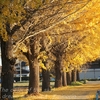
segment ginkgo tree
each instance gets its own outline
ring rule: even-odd
[[[27,40],[28,38],[29,40],[29,45],[30,45],[28,49],[28,53],[30,57],[29,60],[29,64],[31,68],[29,69],[32,69],[30,73],[29,87],[29,91],[28,94],[38,94],[39,92],[39,84],[38,86],[39,79],[38,74],[39,68],[38,59],[37,59],[39,52],[40,49],[39,44],[39,40],[38,40],[40,33],[43,33],[49,31],[49,29],[53,30],[52,28],[56,25],[60,23],[62,21],[67,18],[67,20],[68,20],[75,17],[75,14],[74,16],[70,16],[72,15],[81,9],[86,5],[87,5],[88,2],[85,0],[81,1],[83,2],[77,1],[72,1],[74,2],[66,1],[64,0],[59,2],[58,0],[53,0],[55,1],[48,1],[48,3],[43,5],[36,10],[35,11],[31,9],[28,9],[28,11],[30,14],[30,16],[32,16],[27,23],[24,24],[23,27],[22,27],[17,31],[16,32],[14,35],[14,37],[18,36],[18,37],[15,41],[16,44],[14,49],[12,50],[16,51],[19,46],[23,42]],[[23,32],[24,34],[24,35],[22,34]],[[19,36],[17,35],[20,34]],[[33,17],[32,15],[33,13]],[[17,49],[16,47],[17,45]],[[26,45],[26,42],[25,43]]]
[[[0,3],[0,21],[1,19],[0,24],[0,33],[1,39],[0,37],[1,43],[1,47],[2,63],[2,71],[1,76],[2,80],[1,87],[1,99],[6,99],[6,98],[10,100],[14,99],[13,98],[13,79],[14,69],[14,65],[16,61],[16,57],[14,56],[13,49],[13,45],[15,44],[14,41],[13,34],[29,20],[30,16],[28,14],[27,9],[29,8],[26,8],[30,5],[30,8],[32,6],[34,10],[38,9],[39,5],[43,4],[41,0],[37,0],[39,1],[37,2],[34,0],[32,3],[31,1],[31,5],[30,4],[30,1],[26,0],[14,0],[14,1],[9,0],[5,1],[7,0],[1,0]]]
[[[77,28],[75,28],[77,33],[76,34],[75,32],[73,37],[75,37],[75,35],[78,36],[75,40],[75,38],[72,38],[72,42],[70,41],[69,40],[70,45],[69,43],[69,48],[66,48],[67,52],[66,50],[66,60],[68,64],[67,63],[67,67],[68,67],[70,63],[71,65],[77,67],[75,66],[79,66],[85,63],[93,61],[100,57],[100,50],[99,46],[100,40],[100,36],[99,31],[100,33],[99,26],[99,14],[98,12],[94,13],[91,13],[96,10],[97,10],[100,3],[98,1],[98,3],[94,1],[92,5],[95,5],[90,9],[88,8],[84,15],[81,17],[80,17],[76,20],[75,20],[72,22],[71,23],[72,27],[73,25]],[[80,38],[80,37],[81,36],[85,37],[79,41],[78,38]],[[79,36],[78,35],[79,33],[81,35]]]
[[[81,16],[85,19],[89,19],[85,17],[82,16],[93,10],[95,11],[97,6],[98,8],[99,6],[99,1],[96,3],[96,0],[81,0],[83,1],[77,0],[61,0],[63,1],[55,0],[19,0],[15,1],[7,0],[8,1],[4,0],[1,1],[0,2],[0,20],[1,18],[0,25],[0,33],[2,38],[1,40],[2,64],[2,79],[1,98],[11,98],[8,100],[11,100],[12,96],[13,95],[11,90],[13,89],[13,66],[15,62],[15,58],[16,59],[13,53],[14,52],[16,52],[22,43],[23,41],[25,45],[25,40],[29,39],[30,37],[35,36],[39,34],[47,31],[51,29],[53,30],[53,27],[58,24],[60,25],[63,20],[65,23],[65,24],[74,20],[76,20],[76,24],[73,24],[76,26],[77,24],[78,28],[77,31],[84,30],[84,27],[80,25],[78,21],[77,23],[78,18]],[[30,41],[29,46],[30,44],[30,50],[26,50],[26,52],[31,50],[30,54],[34,55],[34,53],[32,49],[33,47],[33,50],[36,45],[37,44],[32,45],[31,43],[33,42],[37,43],[36,42],[33,37],[28,41]],[[35,63],[33,65],[37,63],[37,56],[35,56],[36,58],[33,57],[34,61]],[[87,28],[90,28],[87,23],[88,21],[89,20],[85,20],[85,27],[87,24]],[[90,10],[85,10],[88,9],[90,8],[88,7],[93,7],[93,9],[89,11]],[[95,16],[100,13],[98,12],[97,12]],[[71,33],[72,29],[71,28],[68,32],[70,31]],[[89,25],[91,26],[92,25],[93,26],[91,22]],[[33,92],[34,88],[32,86],[33,90],[30,91]],[[8,91],[3,91],[6,89],[8,89]],[[94,16],[91,16],[91,18],[93,19]],[[32,64],[31,62],[30,66]],[[6,95],[6,97],[3,96]],[[10,97],[7,96],[11,95],[10,96]],[[95,3],[95,6],[92,5],[94,5]]]
[[[76,56],[75,53],[75,51],[77,55],[77,52],[81,54],[82,53],[78,52],[78,45],[77,45],[77,49],[75,45],[78,43],[76,42],[77,38],[79,43],[80,41],[80,45],[82,43],[81,40],[82,37],[84,39],[82,39],[83,41],[86,36],[88,40],[88,36],[84,33],[89,31],[87,30],[87,26],[89,30],[90,29],[92,28],[88,25],[88,22],[86,25],[82,25],[82,22],[81,25],[80,24],[79,26],[80,22],[77,22],[78,25],[76,25],[75,21],[78,21],[76,20],[81,21],[81,19],[80,20],[78,19],[83,17],[81,17],[82,15],[82,14],[86,13],[90,7],[91,8],[93,5],[92,4],[94,3],[96,2],[90,2],[92,3],[88,3],[91,4],[85,8],[86,11],[80,13],[82,13],[81,16],[79,16],[75,17],[75,15],[71,17],[75,18],[73,17],[77,18],[70,21],[69,22],[69,28],[70,26],[69,30],[64,31],[66,30],[65,29],[66,29],[68,28],[64,28],[64,30],[63,29],[63,28],[56,27],[54,31],[54,29],[49,31],[53,32],[55,35],[55,31],[58,31],[59,33],[64,32],[65,33],[69,33],[69,38],[70,36],[71,40],[68,40],[68,46],[67,50],[71,51],[70,52],[70,56],[68,56],[73,58],[73,56],[71,56],[72,51],[74,54],[73,54],[75,58],[76,59],[72,60],[71,64],[74,66],[78,66],[88,61],[90,56],[91,59],[93,60],[93,59],[90,55],[89,57],[88,56],[86,60],[84,57],[85,61],[83,59],[79,58],[77,58],[81,56]],[[67,21],[65,19],[64,23],[66,24]],[[70,59],[66,62],[69,62],[70,64]],[[61,22],[59,25],[60,26],[62,26]],[[57,30],[58,28],[62,30]],[[92,36],[91,33],[90,36]],[[73,35],[76,34],[75,36]],[[89,47],[91,48],[90,45]],[[74,34],[71,34],[72,33]],[[99,52],[98,53],[99,55]]]
[[[19,23],[19,22],[22,18],[22,16],[23,18],[22,13],[24,14],[24,10],[21,6],[23,5],[16,1],[6,0],[8,1],[4,0],[1,0],[0,3],[0,21],[1,19],[0,24],[0,33],[1,39],[0,37],[1,43],[1,47],[2,63],[2,70],[1,77],[2,81],[1,86],[1,99],[9,98],[9,100],[12,100],[13,99],[12,94],[13,96],[12,92],[13,94],[12,90],[13,92],[13,79],[14,69],[14,65],[16,61],[16,59],[17,58],[13,57],[12,45],[13,43],[12,36],[14,32],[16,25],[14,27],[14,24]],[[20,7],[20,11],[19,9]]]
[[[64,21],[65,25],[66,23],[70,23],[70,25],[68,26],[70,26],[69,30],[66,30],[67,32],[76,34],[75,36],[78,36],[70,39],[73,41],[70,41],[69,39],[68,44],[68,48],[66,48],[70,51],[70,55],[73,52],[74,53],[72,57],[71,55],[67,57],[69,57],[70,58],[71,56],[71,60],[69,59],[68,58],[68,62],[72,64],[74,66],[80,65],[85,62],[89,60],[89,58],[92,59],[93,61],[93,59],[89,54],[89,57],[87,57],[87,60],[86,58],[84,62],[83,57],[80,58],[81,52],[79,56],[78,54],[76,57],[75,53],[75,51],[77,55],[77,51],[79,54],[78,50],[78,48],[76,52],[74,49],[75,49],[74,46],[75,45],[77,44],[73,43],[77,39],[83,34],[85,36],[86,31],[88,34],[89,29],[91,33],[92,32],[91,28],[94,28],[90,26],[93,25],[92,26],[95,24],[92,25],[92,21],[87,22],[90,17],[88,16],[89,18],[87,18],[86,19],[88,19],[83,21],[83,23],[81,19],[83,17],[85,19],[85,17],[82,15],[84,15],[90,12],[92,12],[88,10],[93,6],[93,5],[95,2],[96,1],[92,1],[88,4],[87,5],[89,6],[84,5],[87,6],[83,8],[85,9],[81,9],[83,10],[78,12],[80,13],[76,13],[73,11],[75,14],[70,13],[73,15],[71,17]],[[56,21],[55,19],[51,21],[48,16],[49,16],[51,15],[47,15],[47,17],[49,20],[43,19],[44,25],[43,23],[37,24],[40,20],[39,19],[43,20],[42,19],[42,17],[44,18],[44,16],[41,17],[38,19],[37,16],[39,14],[41,14],[41,12],[38,12],[36,16],[36,18],[34,15],[33,19],[31,19],[33,22],[30,22],[26,24],[26,26],[25,28],[25,26],[20,29],[22,33],[23,32],[25,31],[24,39],[22,37],[21,41],[16,42],[18,43],[18,44],[24,40],[25,39],[30,38],[28,37],[34,36],[42,32],[48,31],[49,29],[53,27],[52,24],[53,23]],[[92,48],[90,46],[86,46],[86,48],[90,48],[88,47]],[[52,26],[46,27],[46,25],[48,25],[47,24]],[[74,60],[72,60],[73,56],[75,57]],[[60,16],[57,16],[53,18],[57,18]],[[69,37],[71,37],[73,36],[69,34]],[[31,33],[29,34],[27,36],[27,33]],[[94,18],[92,15],[91,18]],[[35,27],[34,28],[34,23],[35,23]],[[67,15],[65,13],[65,15],[63,17]],[[58,25],[62,25],[61,23]],[[79,41],[80,43],[81,45],[81,41]],[[38,27],[39,29],[37,32]],[[64,30],[62,31],[65,31],[65,27]],[[45,14],[46,13],[42,14],[45,15]],[[57,30],[55,28],[56,32]],[[27,27],[28,26],[29,24],[29,27]],[[54,29],[52,29],[53,30],[54,32]],[[61,28],[61,30],[60,33],[62,30]],[[92,11],[93,9],[94,9],[93,7]],[[60,18],[62,18],[61,16]],[[35,22],[35,21],[36,21],[38,22]],[[46,24],[45,22],[46,20]],[[53,25],[55,25],[54,23]],[[54,14],[55,16],[55,13]],[[59,23],[59,20],[58,21]],[[78,21],[80,22],[77,22]],[[78,34],[80,35],[77,35]],[[91,34],[90,35],[91,37]],[[34,52],[33,53],[34,55]]]
[[[12,93],[13,87],[13,67],[16,59],[13,52],[15,52],[21,44],[23,42],[30,37],[34,36],[43,32],[47,31],[52,28],[63,20],[67,18],[72,20],[76,17],[74,16],[71,17],[71,15],[75,13],[85,6],[90,1],[86,0],[80,1],[79,0],[75,1],[63,0],[64,1],[52,0],[12,0],[3,0],[1,1],[0,2],[0,26],[1,44],[2,62],[2,75],[1,93],[1,98],[3,99],[8,98],[9,100],[13,99],[13,91]],[[3,91],[6,90],[7,88],[7,91]],[[31,43],[31,40],[30,41]]]
[[[66,34],[70,37],[66,37],[66,41],[65,43],[67,43],[66,46],[65,51],[63,51],[66,56],[64,59],[66,59],[66,63],[65,63],[68,70],[69,65],[71,65],[76,68],[78,65],[78,67],[85,63],[90,62],[97,59],[99,56],[100,58],[100,47],[99,49],[100,38],[99,40],[100,36],[99,31],[100,31],[99,26],[99,21],[100,23],[99,16],[99,12],[94,12],[99,9],[99,3],[100,5],[99,1],[91,1],[86,7],[85,9],[84,7],[84,12],[81,13],[83,14],[79,14],[81,15],[77,17],[77,18],[72,20],[67,23],[67,20],[64,21],[64,25],[60,23],[55,29],[54,29],[50,31],[57,34],[57,32],[60,33],[59,36],[61,33]],[[61,51],[61,49],[65,46],[63,45],[63,47],[59,47],[62,45],[59,45],[55,47],[58,47],[58,49],[56,48],[59,53],[55,54],[57,55],[57,59],[59,58],[58,55],[62,55],[60,51]],[[61,38],[59,38],[57,36],[57,40],[58,38],[60,42],[61,42]],[[61,62],[60,58],[58,61]],[[69,28],[67,27],[69,24]],[[60,65],[58,62],[56,63]],[[58,66],[57,64],[56,68]],[[60,43],[63,44],[64,44],[64,43]],[[55,30],[56,29],[58,30]]]

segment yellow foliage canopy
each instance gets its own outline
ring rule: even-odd
[[[88,62],[90,62],[96,60],[98,58],[100,58],[100,45],[99,47],[100,43],[100,1],[98,0],[92,0],[88,2],[86,6],[81,9],[80,10],[80,11],[75,13],[69,18],[68,19],[70,20],[65,20],[62,25],[64,26],[65,25],[66,34],[69,34],[69,37],[67,37],[66,41],[68,41],[67,44],[68,42],[68,47],[66,48],[65,61],[67,62],[63,64],[67,67],[71,65],[72,66],[79,66]],[[72,19],[73,17],[73,21]]]
[[[5,42],[6,41],[7,41],[9,35],[10,35],[6,28],[7,23],[8,24],[10,25],[10,30],[8,31],[12,31],[11,30],[14,25],[19,25],[19,26],[21,25],[20,22],[23,18],[24,20],[26,15],[27,14],[25,10],[25,7],[29,6],[31,8],[36,9],[36,8],[40,6],[38,5],[42,5],[42,0],[0,0],[0,34]]]

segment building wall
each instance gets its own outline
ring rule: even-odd
[[[82,70],[84,71],[80,72],[80,79],[96,79],[99,75],[100,77],[100,69],[88,69],[86,70]]]

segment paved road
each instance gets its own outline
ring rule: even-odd
[[[87,81],[86,84],[100,84],[100,81]]]

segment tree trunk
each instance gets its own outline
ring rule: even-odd
[[[75,67],[73,71],[72,69],[72,82],[76,82],[77,78],[76,75],[77,77],[76,73],[77,75],[76,70],[76,69]]]
[[[71,71],[67,72],[67,84],[70,85],[71,85],[72,78],[71,75]]]
[[[80,80],[79,71],[77,68],[77,81],[79,81]]]
[[[64,70],[62,73],[62,85],[65,86],[67,85],[66,74],[66,72]]]
[[[59,61],[55,63],[55,87],[61,87],[62,85],[62,74],[61,69],[59,65],[60,65],[59,62]]]
[[[40,38],[38,37],[34,37],[30,39],[30,50],[29,51],[31,52],[28,53],[28,57],[27,57],[29,61],[30,72],[29,83],[28,94],[31,95],[29,94],[33,95],[31,94],[36,95],[40,94],[39,93],[39,62],[37,58],[40,51]]]
[[[50,85],[50,71],[47,69],[48,70],[42,69],[42,79],[43,77],[42,84],[42,91],[50,91],[51,90]]]
[[[12,47],[11,38],[9,37],[8,41],[4,42],[1,38],[1,48],[2,62],[2,67],[1,80],[2,80],[1,83],[1,99],[3,100],[7,100],[5,99],[9,100],[13,100],[13,81],[14,77],[13,79],[14,71],[14,65],[16,60],[17,59],[13,58],[12,54],[13,56]]]
[[[32,61],[34,61],[32,64],[32,62],[29,64],[30,68],[30,72],[29,83],[28,94],[30,95],[31,94],[35,95],[39,94],[39,64],[37,59],[36,58]]]

